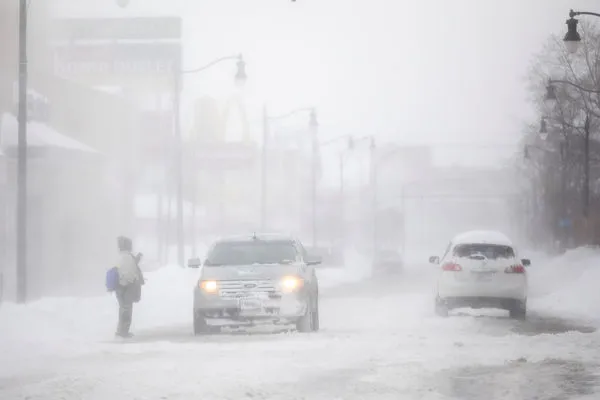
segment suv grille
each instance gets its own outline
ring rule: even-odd
[[[233,298],[242,297],[250,295],[255,295],[269,297],[269,295],[273,294],[277,291],[275,282],[271,280],[236,280],[234,281],[219,281],[218,283],[220,296],[226,298]]]

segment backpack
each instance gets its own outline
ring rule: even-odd
[[[119,284],[119,276],[117,267],[113,267],[106,272],[106,285],[107,291],[111,292],[116,290],[118,288]]]

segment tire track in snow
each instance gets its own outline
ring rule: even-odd
[[[600,382],[598,376],[599,366],[588,364],[573,360],[549,359],[540,362],[530,363],[523,359],[497,366],[484,366],[478,365],[442,371],[430,378],[440,392],[454,399],[467,400],[507,400],[511,399],[528,400],[562,400],[581,399],[581,396],[591,396],[597,391]]]

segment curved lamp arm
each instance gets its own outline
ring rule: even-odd
[[[225,61],[231,60],[235,60],[242,61],[243,59],[242,54],[239,54],[235,55],[227,56],[216,59],[205,65],[198,68],[187,70],[181,70],[180,73],[183,74],[191,74],[203,71],[215,65]]]
[[[570,18],[574,18],[576,16],[584,15],[588,15],[593,16],[600,17],[600,13],[588,12],[582,11],[584,12],[575,11],[571,9],[569,13]]]
[[[314,111],[314,107],[306,107],[302,108],[299,108],[278,116],[268,117],[269,120],[278,120],[285,119],[294,115],[304,112],[312,112]]]

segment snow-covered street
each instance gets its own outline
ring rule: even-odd
[[[0,400],[600,400],[600,1],[364,0],[0,0]]]
[[[26,306],[4,304],[0,310],[0,398],[8,400],[99,399],[469,399],[590,399],[598,397],[600,335],[595,330],[596,322],[583,314],[599,309],[593,298],[585,297],[594,290],[588,283],[600,275],[593,267],[600,255],[592,250],[578,250],[555,260],[545,260],[531,267],[531,314],[526,322],[513,321],[502,311],[456,311],[447,320],[433,315],[431,270],[429,266],[412,266],[399,281],[379,282],[355,275],[354,281],[340,271],[322,271],[321,332],[305,334],[263,328],[194,338],[191,332],[191,287],[198,271],[165,268],[150,275],[143,300],[134,311],[134,339],[124,342],[112,338],[116,315],[116,304],[112,296],[84,299],[48,299]],[[579,293],[579,300],[568,302],[569,294]],[[566,275],[564,269],[573,261],[577,262]],[[569,306],[583,311],[570,313]]]

